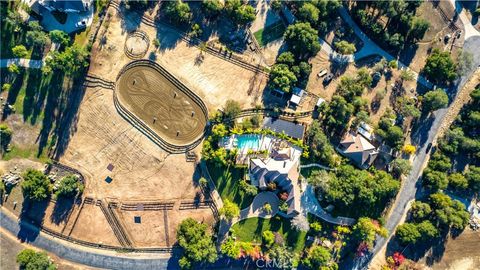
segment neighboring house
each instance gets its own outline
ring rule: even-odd
[[[366,138],[358,132],[348,131],[344,137],[341,141],[337,149],[342,155],[348,158],[354,162],[358,167],[365,169],[371,166],[376,158],[378,154],[377,148]]]
[[[299,161],[302,150],[294,145],[280,149],[272,150],[270,155],[266,158],[251,158],[249,164],[249,175],[252,185],[256,186],[263,190],[267,189],[268,183],[275,183],[277,190],[288,193],[288,197],[286,201],[288,205],[287,215],[292,216],[298,215],[300,212],[301,193],[299,179],[300,174]]]
[[[302,124],[292,122],[280,119],[276,119],[269,117],[264,118],[263,127],[279,133],[283,133],[293,138],[302,140],[304,136],[305,128]]]
[[[94,0],[72,0],[68,1],[62,0],[37,0],[32,6],[33,10],[41,15],[41,6],[51,12],[53,11],[57,11],[69,13],[78,13],[85,12],[89,10]]]

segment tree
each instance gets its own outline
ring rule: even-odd
[[[239,257],[240,255],[241,249],[240,251],[240,246],[236,244],[235,240],[230,237],[223,243],[222,242],[221,248],[221,252],[226,255],[230,257],[235,259]]]
[[[269,230],[267,230],[262,233],[263,244],[264,242],[265,246],[269,247],[273,245],[275,240],[275,236],[273,232]]]
[[[321,232],[322,228],[322,227],[321,223],[317,222],[314,222],[310,224],[310,229],[313,230],[313,231],[319,233],[317,232]]]
[[[405,223],[403,224],[398,226],[396,233],[396,235],[400,241],[403,245],[414,244],[421,238],[421,234],[418,230],[416,225],[412,223]]]
[[[46,252],[36,252],[31,249],[25,249],[18,253],[16,259],[18,264],[20,265],[21,269],[30,270],[56,270],[57,268],[55,264],[51,260],[48,256]]]
[[[263,211],[264,209],[265,213],[270,214],[272,213],[272,208],[271,204],[267,203],[265,203],[263,207]]]
[[[428,30],[430,26],[430,23],[426,20],[422,18],[418,17],[415,16],[410,22],[410,29],[408,35],[409,40],[415,42],[419,41],[419,40],[423,39],[423,38],[425,34]]]
[[[325,118],[327,126],[333,129],[341,129],[346,128],[354,111],[354,106],[346,101],[345,98],[339,95],[333,95],[332,100],[328,106],[325,113]]]
[[[68,34],[63,31],[59,30],[53,30],[49,33],[51,41],[58,44],[59,44],[63,46],[67,46],[68,45],[70,41],[70,36],[69,38]]]
[[[48,67],[52,70],[57,70],[62,71],[69,75],[73,75],[82,68],[88,67],[89,63],[89,54],[87,50],[83,48],[76,44],[66,48],[64,52],[55,51],[50,53],[50,57],[46,59],[46,63],[45,67]]]
[[[83,184],[81,183],[76,175],[68,175],[61,179],[59,183],[56,191],[55,194],[57,197],[70,197],[74,196],[78,193],[82,193],[84,188]]]
[[[200,26],[199,24],[193,24],[191,27],[191,32],[189,34],[191,37],[196,38],[200,37],[202,35],[203,31]]]
[[[411,155],[415,153],[416,151],[416,147],[410,144],[408,144],[403,147],[403,152],[409,155]]]
[[[328,185],[331,180],[331,178],[335,177],[335,175],[327,172],[328,171],[322,170],[314,170],[308,178],[308,183],[314,187],[314,188],[318,188],[321,190],[326,190],[328,189]]]
[[[48,35],[44,32],[43,31],[43,27],[41,26],[40,25],[38,21],[31,21],[30,23],[29,21],[29,26],[30,30],[26,32],[26,39],[27,43],[29,46],[38,47],[42,47],[46,45],[48,41]]]
[[[3,91],[7,92],[11,89],[12,85],[9,83],[4,83],[2,86],[1,91]]]
[[[421,220],[427,218],[432,212],[432,210],[429,204],[419,201],[414,201],[412,204],[411,209],[412,217],[416,220]]]
[[[443,172],[448,172],[450,169],[452,165],[450,158],[439,151],[436,151],[432,156],[428,164],[428,168],[432,170],[435,170]]]
[[[470,165],[468,169],[465,173],[465,176],[468,181],[470,188],[475,192],[480,192],[480,167]]]
[[[241,107],[239,102],[235,100],[230,99],[226,101],[224,109],[224,113],[226,118],[228,119],[232,119],[236,117],[241,111]]]
[[[395,160],[391,162],[393,172],[398,176],[405,175],[407,175],[410,171],[412,167],[410,162],[408,159],[396,158]]]
[[[308,142],[312,152],[314,156],[322,162],[326,163],[327,166],[331,166],[335,165],[337,158],[336,152],[327,137],[323,131],[321,124],[318,120],[314,120],[311,125],[308,131]]]
[[[417,223],[417,227],[418,231],[420,234],[423,241],[427,241],[432,239],[438,236],[439,234],[439,232],[437,228],[428,220],[425,220],[418,224]]]
[[[217,253],[211,235],[207,230],[207,224],[200,223],[191,218],[187,218],[181,222],[178,228],[177,233],[177,240],[179,245],[183,248],[184,252],[183,256],[184,264],[187,268],[190,268],[192,262],[195,263],[207,262],[212,263],[217,260]]]
[[[458,200],[452,200],[448,195],[441,193],[437,193],[430,195],[430,203],[433,209],[434,216],[437,221],[442,225],[448,226],[453,228],[457,230],[463,230],[468,223],[470,218],[470,214],[465,210],[465,206]]]
[[[23,192],[24,196],[32,200],[37,201],[45,200],[51,194],[52,188],[50,181],[43,173],[37,170],[32,169],[28,169],[23,175],[23,181],[21,185]]]
[[[298,231],[302,231],[307,232],[309,229],[309,223],[307,219],[304,215],[300,214],[298,215],[297,215],[291,219],[291,223],[292,227]]]
[[[239,187],[241,191],[245,194],[249,196],[253,196],[257,195],[258,191],[256,186],[249,184],[244,180],[241,180],[239,184]]]
[[[162,5],[165,6],[165,12],[168,17],[173,21],[180,24],[184,23],[188,23],[191,20],[192,16],[189,5],[185,3],[181,0],[178,0],[174,1],[167,1]]]
[[[319,19],[319,10],[316,6],[311,3],[305,2],[299,9],[297,15],[300,20],[308,22],[312,25],[318,24],[317,23]]]
[[[464,75],[471,71],[473,66],[473,54],[470,52],[461,50],[463,51],[460,52],[457,62],[458,60],[458,67],[457,67],[459,76],[460,75]]]
[[[316,30],[312,28],[309,23],[304,23],[300,22],[289,26],[288,27],[284,34],[285,40],[289,48],[297,55],[305,55],[308,57],[317,54],[320,49],[320,44],[318,40],[318,35]]]
[[[0,124],[0,144],[1,150],[0,152],[3,153],[4,149],[5,151],[7,147],[11,140],[13,132],[8,126],[7,124],[3,123],[4,124]]]
[[[456,70],[456,66],[451,57],[449,52],[442,52],[438,49],[434,49],[427,59],[423,71],[428,79],[435,83],[440,84],[447,84],[451,82],[455,79],[457,75]]]
[[[317,246],[314,246],[309,250],[307,258],[304,260],[304,264],[310,268],[311,269],[320,269],[323,267],[327,266],[331,259],[331,255],[330,251],[322,246],[321,246],[315,245]]]
[[[342,54],[347,55],[352,54],[356,52],[356,48],[355,45],[344,40],[341,41],[337,42],[336,41],[335,46],[337,51]]]
[[[468,181],[465,176],[460,173],[453,173],[448,176],[448,181],[449,185],[455,189],[459,190],[463,190],[467,189],[469,184]]]
[[[227,199],[226,198],[223,202],[223,206],[220,210],[219,213],[227,219],[230,220],[240,215],[240,210],[237,204]]]
[[[280,10],[282,5],[281,0],[271,0],[270,3],[272,9],[276,11],[279,11]]]
[[[20,72],[20,68],[14,63],[10,63],[12,64],[8,65],[7,69],[9,73],[14,74],[19,74]]]
[[[277,264],[275,265],[282,269],[292,269],[293,266],[292,263],[294,259],[294,254],[288,250],[285,246],[276,245],[268,251],[268,255],[270,259],[275,261]]]
[[[212,127],[212,135],[214,138],[214,140],[218,140],[228,135],[228,131],[227,127],[223,124],[219,123],[221,124],[217,124]],[[228,104],[228,101],[227,102]]]
[[[378,222],[371,219],[367,217],[360,217],[353,228],[353,234],[356,239],[366,243],[368,247],[372,247],[374,241],[377,234],[383,237],[386,237],[388,233],[386,229],[381,226]]]
[[[209,17],[213,17],[218,16],[223,8],[223,5],[221,1],[219,0],[204,0],[202,4],[202,7],[203,9]]]
[[[256,13],[255,8],[254,8],[250,5],[241,5],[235,12],[234,20],[238,25],[243,26],[248,24],[249,23],[254,21],[256,17]]]
[[[14,32],[19,32],[24,24],[23,18],[22,17],[20,13],[16,10],[8,10],[7,13],[7,15],[4,21],[12,26]],[[2,12],[2,16],[3,18],[3,14]]]
[[[448,185],[448,181],[447,174],[443,172],[434,170],[426,169],[424,173],[423,178],[424,183],[426,186],[435,190],[442,190],[446,189]]]
[[[386,143],[392,147],[396,149],[400,149],[403,144],[404,140],[404,135],[403,131],[400,127],[396,126],[390,126],[387,131],[385,139]]]
[[[13,47],[12,50],[13,55],[17,58],[25,58],[28,54],[28,52],[24,45],[17,45]]]
[[[400,74],[400,78],[404,81],[413,81],[415,78],[415,74],[409,69],[402,69]]]
[[[288,51],[281,53],[277,58],[276,63],[281,64],[285,64],[288,66],[293,66],[295,63],[295,57],[293,53],[289,51]]]
[[[272,68],[270,72],[270,75],[269,84],[271,88],[280,90],[286,92],[290,92],[295,82],[297,82],[297,78],[294,73],[290,70],[288,66],[284,64],[275,64]]]
[[[435,89],[437,90],[430,91],[425,94],[423,98],[423,107],[427,112],[431,112],[441,108],[443,108],[447,107],[449,99],[446,93],[443,89]]]

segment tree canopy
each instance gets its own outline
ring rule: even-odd
[[[227,199],[226,198],[223,202],[223,206],[219,211],[221,215],[225,217],[226,219],[230,220],[240,215],[240,211],[239,206],[235,203]]]
[[[192,263],[198,263],[207,262],[212,263],[217,260],[217,255],[214,243],[213,243],[211,235],[208,231],[208,228],[206,224],[200,223],[191,218],[187,218],[180,223],[177,232],[177,240],[179,245],[183,248],[184,252],[182,257],[185,268],[190,268]]]
[[[442,52],[438,49],[434,49],[427,59],[423,71],[428,79],[433,82],[437,84],[447,84],[451,82],[456,78],[457,74],[456,69],[456,65],[453,61],[449,52]]]
[[[284,34],[285,40],[291,51],[293,51],[296,55],[300,55],[309,57],[317,54],[321,47],[318,38],[318,34],[316,30],[307,22],[300,22],[288,26],[288,27]]]
[[[70,197],[74,196],[78,193],[82,193],[84,188],[82,183],[79,180],[77,176],[73,175],[69,175],[62,178],[59,183],[56,191],[55,194],[58,197]]]
[[[189,5],[181,0],[178,0],[174,1],[167,1],[163,3],[163,6],[165,6],[165,12],[171,21],[181,24],[182,23],[187,23],[191,20],[192,16]]]
[[[47,199],[50,194],[52,190],[52,186],[49,179],[40,171],[32,169],[28,169],[23,175],[23,181],[21,184],[24,196],[30,199],[35,201],[39,201]]]
[[[31,249],[25,249],[17,254],[16,261],[20,265],[21,269],[30,270],[56,270],[57,268],[55,264],[51,260],[48,256],[46,252],[37,252]]]
[[[441,108],[445,108],[448,104],[448,97],[446,93],[443,89],[438,89],[427,92],[424,96],[423,99],[423,109],[424,109],[428,112],[434,111],[439,109]]]

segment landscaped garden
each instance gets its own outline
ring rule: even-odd
[[[305,248],[305,242],[307,237],[307,233],[303,231],[298,231],[292,227],[290,220],[277,216],[270,219],[256,218],[248,218],[237,223],[232,227],[233,235],[237,237],[237,240],[247,242],[252,242],[258,244],[262,244],[262,236],[265,231],[271,231],[282,235],[286,245],[292,248],[294,252],[299,252]]]

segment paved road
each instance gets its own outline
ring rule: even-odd
[[[429,156],[426,152],[428,145],[433,142],[446,115],[448,108],[435,111],[433,116],[426,120],[416,133],[412,135],[412,141],[419,145],[417,155],[412,164],[412,169],[408,177],[404,182],[391,213],[386,223],[386,227],[389,232],[389,237],[394,233],[394,230],[399,223],[405,211],[408,202],[416,198],[419,183],[417,182],[421,175],[423,167]],[[473,67],[478,68],[480,64],[480,52],[478,48],[480,45],[480,36],[474,36],[466,40],[463,47],[464,50],[470,52],[474,55],[474,62]],[[380,251],[390,238],[384,238],[378,237],[372,254],[362,260],[357,261],[355,266],[351,269],[363,269],[367,267],[370,260],[374,256]],[[449,93],[451,97],[456,98],[457,93],[465,84],[476,69],[472,69],[472,71],[459,78],[455,85]]]
[[[15,64],[20,67],[31,68],[40,68],[44,65],[44,61],[40,60],[35,60],[19,58],[15,58],[13,59],[0,59],[0,66],[1,68],[5,68],[14,63]]]
[[[31,240],[29,244],[53,253],[58,256],[67,260],[78,263],[94,267],[110,269],[123,269],[127,270],[134,269],[144,269],[148,270],[155,269],[178,269],[174,259],[160,258],[154,258],[160,256],[156,254],[151,255],[153,259],[147,258],[143,253],[141,258],[136,254],[118,254],[101,250],[97,250],[75,245],[62,240],[56,239],[43,233],[39,232],[38,228],[26,223],[20,223],[9,214],[2,208],[0,211],[0,226],[14,235],[20,236],[22,239],[26,238]],[[178,254],[173,256],[178,256]]]

